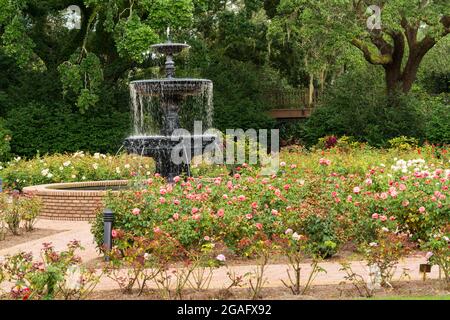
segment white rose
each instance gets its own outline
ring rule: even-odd
[[[292,234],[293,241],[294,240],[296,241],[300,240],[301,236],[296,232]]]

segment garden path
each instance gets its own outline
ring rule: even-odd
[[[61,221],[39,220],[36,225],[37,228],[44,228],[56,230],[60,230],[61,232],[42,238],[0,250],[0,258],[9,254],[14,254],[20,251],[32,252],[35,257],[39,256],[40,250],[43,242],[51,242],[57,251],[64,249],[69,241],[75,239],[80,241],[85,250],[80,254],[84,262],[88,262],[94,260],[99,260],[99,255],[96,250],[92,235],[90,231],[90,223],[82,221],[77,222],[67,221]],[[419,271],[419,264],[427,262],[423,254],[417,254],[400,261],[393,279],[396,280],[418,280],[422,279],[422,275]],[[344,280],[345,272],[340,270],[341,268],[340,264],[336,262],[324,262],[319,265],[328,272],[318,274],[314,282],[315,285],[338,284]],[[227,273],[230,269],[240,276],[255,269],[255,265],[236,265],[228,268],[222,267],[215,270],[211,282],[210,288],[222,288],[226,286],[230,283]],[[286,273],[287,265],[283,264],[272,264],[267,266],[265,273],[267,280],[266,287],[278,287],[283,286],[281,279],[287,280],[287,275]],[[363,261],[352,261],[351,264],[354,272],[361,275],[367,279],[369,272]],[[106,290],[117,289],[117,284],[108,278],[103,277],[95,290]],[[433,265],[431,273],[427,274],[427,278],[434,279],[439,278],[439,272],[437,267]],[[306,278],[310,270],[309,264],[305,264],[302,269],[302,280]],[[409,277],[402,276],[403,270],[407,270]]]

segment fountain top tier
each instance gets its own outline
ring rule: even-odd
[[[159,44],[152,45],[151,47],[155,52],[166,55],[173,55],[181,52],[185,49],[189,49],[190,47],[189,45],[181,43],[173,43],[169,41],[168,42]]]
[[[191,48],[190,47],[190,46],[186,44],[178,43],[172,43],[170,40],[165,43],[157,44],[151,46],[152,49],[158,53],[166,55],[166,61],[165,65],[166,77],[169,78],[173,78],[175,75],[175,65],[173,59],[173,55],[181,52],[185,49]]]

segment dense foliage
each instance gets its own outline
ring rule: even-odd
[[[11,190],[15,189],[20,190],[24,187],[34,185],[52,183],[89,181],[130,179],[132,176],[141,175],[148,176],[154,173],[154,165],[152,159],[134,156],[120,155],[115,157],[97,153],[90,155],[81,151],[73,154],[57,154],[50,156],[37,156],[33,159],[28,161],[19,157],[7,163],[0,164],[0,176],[3,180],[5,188]]]
[[[427,241],[435,232],[449,223],[449,161],[446,149],[436,150],[430,147],[418,149],[394,149],[384,152],[358,145],[353,148],[336,147],[311,153],[293,150],[283,153],[280,173],[272,176],[260,176],[252,166],[243,165],[232,178],[227,174],[206,178],[175,179],[175,185],[168,185],[158,176],[146,180],[146,186],[108,196],[104,204],[115,212],[114,228],[120,244],[120,236],[131,232],[134,236],[152,239],[158,232],[167,233],[178,241],[188,250],[198,248],[211,241],[223,243],[237,255],[248,255],[248,250],[262,234],[270,240],[291,230],[308,238],[310,252],[322,257],[332,256],[347,240],[359,244],[368,244],[378,239],[377,230],[383,227],[405,233],[414,241]],[[98,245],[102,243],[103,228],[102,215],[100,213],[92,227]]]
[[[249,1],[195,0],[121,1],[65,0],[61,1],[5,0],[0,3],[0,65],[2,72],[0,83],[0,117],[6,120],[0,123],[0,157],[19,156],[33,157],[38,149],[42,153],[85,151],[114,153],[130,130],[128,84],[130,80],[160,76],[161,59],[150,56],[148,49],[152,43],[166,40],[166,27],[171,27],[170,38],[175,41],[186,42],[192,45],[191,53],[176,57],[178,75],[213,79],[215,86],[215,126],[220,129],[231,128],[282,128],[283,140],[302,140],[313,144],[315,139],[330,134],[359,135],[349,130],[336,130],[353,108],[362,109],[370,95],[376,94],[382,107],[376,110],[376,102],[369,103],[366,111],[358,112],[358,126],[368,128],[366,141],[378,146],[394,135],[406,135],[436,143],[448,143],[448,131],[444,117],[447,113],[448,98],[436,99],[426,95],[448,93],[448,23],[446,12],[446,3],[441,1],[409,4],[403,1],[378,2],[382,9],[382,31],[364,29],[367,18],[365,1],[323,1],[255,0]],[[298,107],[311,102],[317,90],[327,111],[318,111],[318,132],[312,132],[314,126],[277,124],[264,113],[268,108],[281,107],[269,96],[286,92],[303,92],[307,87],[310,94]],[[410,93],[421,92],[419,96],[404,98],[400,114],[392,110],[393,103],[385,101],[385,76],[380,64],[395,81],[404,83]],[[78,27],[69,20],[65,10],[70,5],[78,5],[81,15]],[[405,50],[402,55],[392,57],[392,47],[399,47],[403,38]],[[416,108],[420,104],[426,116],[416,122]],[[371,74],[363,88],[360,74]],[[400,119],[401,124],[385,131],[378,128],[389,128]],[[393,77],[401,71],[406,75],[402,79]],[[355,88],[336,93],[345,86]],[[391,59],[395,60],[392,66],[385,64]],[[378,65],[368,69],[369,63]],[[423,27],[417,31],[420,22]]]

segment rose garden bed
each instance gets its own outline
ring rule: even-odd
[[[395,291],[393,271],[401,259],[418,250],[426,251],[426,260],[441,269],[442,279],[436,293],[429,291],[425,293],[410,287],[410,294],[445,294],[448,287],[450,258],[449,251],[450,221],[449,183],[450,173],[447,149],[431,147],[379,150],[357,144],[340,146],[324,150],[306,151],[298,147],[285,148],[282,152],[279,172],[270,176],[260,175],[259,166],[243,164],[234,167],[195,165],[191,169],[196,178],[176,177],[174,184],[169,184],[157,175],[149,174],[146,167],[139,165],[124,178],[134,181],[130,190],[108,193],[103,204],[114,212],[112,251],[104,251],[111,261],[103,265],[103,274],[116,283],[122,294],[131,294],[137,287],[142,294],[155,284],[166,298],[182,298],[187,290],[205,291],[203,297],[210,296],[208,284],[210,274],[220,266],[251,262],[256,268],[246,278],[248,298],[258,299],[278,296],[272,289],[266,290],[264,278],[267,265],[282,261],[291,267],[283,290],[295,296],[306,296],[315,287],[313,296],[320,298],[337,298],[337,293],[313,284],[314,277],[323,272],[321,265],[324,261],[339,261],[345,273],[343,278],[362,296],[378,295],[379,285],[393,295]],[[4,276],[18,283],[12,297],[42,298],[48,296],[46,289],[34,283],[37,276],[46,271],[46,265],[34,266],[32,257],[24,255],[10,258],[3,264]],[[79,261],[75,253],[79,244],[71,243],[66,253],[57,253],[51,246],[45,249],[63,276],[75,265],[84,283],[68,292],[63,288],[67,283],[63,281],[56,286],[50,298],[86,298],[89,286],[95,284],[96,275]],[[348,263],[355,256],[365,261],[372,273],[370,281],[355,273]],[[91,229],[99,248],[103,249],[103,215],[100,209]],[[26,265],[30,276],[20,277],[8,267],[14,258]],[[305,263],[310,266],[307,274],[300,270]],[[194,277],[194,284],[188,284],[187,277]],[[233,288],[236,296],[241,297],[239,288]],[[174,274],[168,271],[184,265]],[[322,294],[317,292],[320,288],[326,291]],[[93,296],[99,299],[100,292]]]

